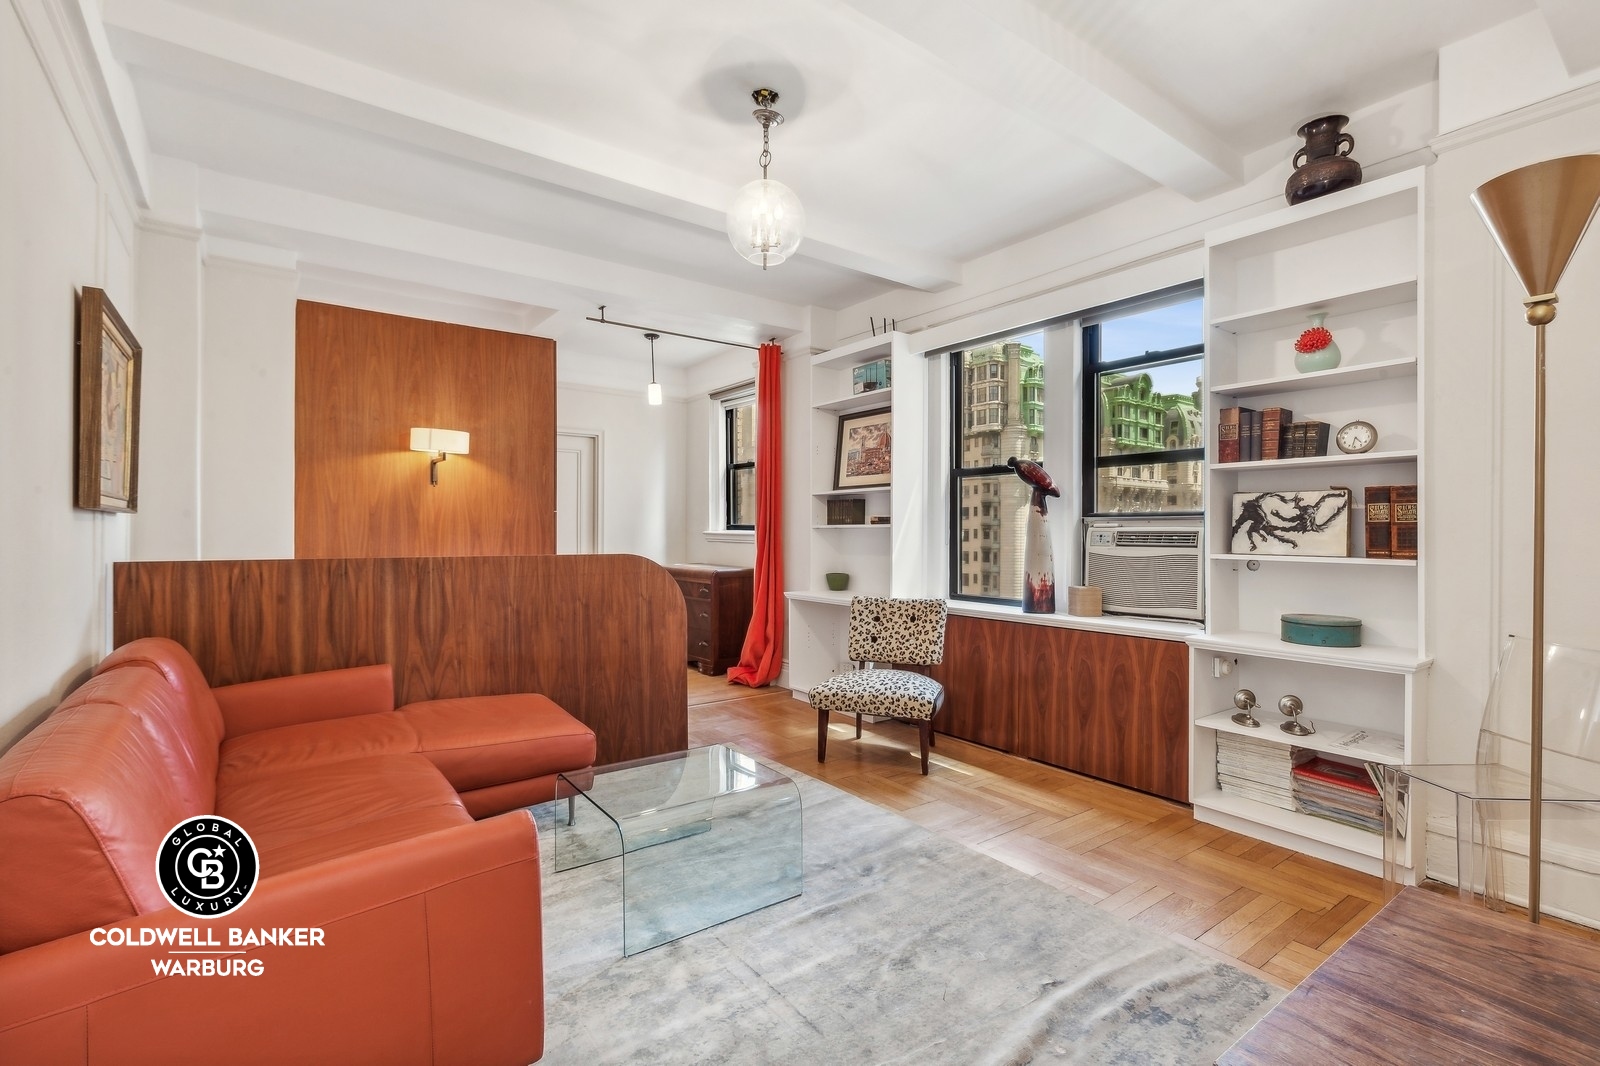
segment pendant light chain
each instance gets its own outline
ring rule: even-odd
[[[767,173],[771,160],[771,156],[769,144],[770,119],[763,116],[761,122],[763,133],[763,148],[757,163],[761,167],[763,180],[767,179]]]

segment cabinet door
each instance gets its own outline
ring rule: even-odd
[[[1187,647],[1182,643],[1077,631],[1068,663],[1066,716],[1076,724],[1065,765],[1091,775],[1173,799],[1186,800],[1188,793]]]
[[[1006,623],[953,615],[947,620],[945,661],[930,672],[946,689],[945,708],[934,724],[940,732],[1008,752],[1017,750],[1017,710],[1023,698],[1017,671],[1016,626]]]

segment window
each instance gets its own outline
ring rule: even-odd
[[[743,390],[739,393],[724,398],[724,501],[725,528],[729,530],[754,530],[756,511],[756,411],[753,390]]]
[[[952,405],[953,435],[951,521],[961,532],[952,542],[978,542],[981,550],[968,553],[950,552],[951,588],[968,597],[1018,603],[1022,596],[1024,539],[1029,489],[1005,463],[1013,456],[1039,461],[1044,453],[1044,330],[1039,328],[952,354],[950,385],[959,402]]]
[[[1199,289],[1190,289],[1162,299],[1096,315],[1081,326],[1084,367],[1084,514],[1089,515],[1191,513],[1201,511],[1205,430],[1202,301]]]

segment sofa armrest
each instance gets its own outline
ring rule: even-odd
[[[395,708],[392,670],[389,663],[369,666],[314,672],[213,688],[221,712],[227,738],[280,726],[391,711]]]
[[[0,956],[0,1062],[57,1063],[163,1062],[530,1063],[542,1056],[544,1026],[540,878],[536,830],[528,813],[518,812],[409,839],[266,879],[234,915],[203,922],[169,907],[106,928],[125,930],[188,928],[212,937],[228,951],[229,929],[321,928],[324,945],[253,947],[233,955],[173,954],[177,946],[93,946],[90,931]],[[167,976],[156,973],[151,960],[257,960],[263,965],[259,976]]]

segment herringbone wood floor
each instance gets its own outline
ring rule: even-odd
[[[1111,912],[1212,952],[1283,987],[1293,987],[1382,906],[1381,880],[1199,822],[1187,807],[964,742],[940,737],[929,777],[919,774],[915,729],[899,722],[867,726],[859,743],[844,719],[836,718],[825,764],[816,764],[816,716],[810,707],[782,690],[752,690],[689,672],[690,744],[727,743],[796,768],[963,843]]]

